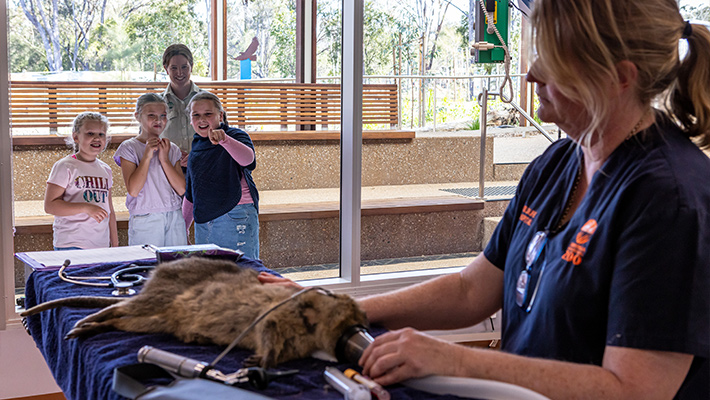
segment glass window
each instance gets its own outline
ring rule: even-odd
[[[114,1],[85,0],[78,2],[10,2],[8,38],[10,65],[13,80],[112,81],[144,81],[167,80],[162,67],[162,53],[167,46],[174,43],[183,43],[190,47],[195,59],[193,70],[194,76],[207,76],[209,68],[208,25],[208,3],[198,0],[186,0],[139,3],[130,0]],[[42,17],[42,13],[49,16],[56,12],[56,19]]]
[[[227,79],[294,78],[296,69],[296,38],[295,34],[296,26],[296,5],[294,1],[263,0],[257,1],[227,0]],[[252,60],[241,60],[248,55],[252,55]]]

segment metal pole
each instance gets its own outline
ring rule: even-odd
[[[437,82],[438,81],[434,80],[433,89],[433,106],[434,110],[433,111],[433,131],[436,132],[436,128],[437,110]]]
[[[556,141],[545,131],[543,127],[536,122],[527,112],[514,102],[512,100],[510,103],[516,110],[522,114],[525,119],[526,119],[541,133],[551,142],[552,142]]]
[[[340,261],[342,278],[353,283],[358,283],[360,279],[361,239],[361,213],[362,121],[363,41],[363,0],[343,0],[342,70],[341,125],[341,186],[340,209],[340,244],[341,248]]]
[[[421,78],[420,81],[420,91],[419,114],[419,127],[424,127],[426,124],[425,110],[426,94],[426,78]]]
[[[480,129],[480,147],[479,170],[479,198],[484,199],[485,175],[486,142],[487,126],[487,110],[488,92],[488,88],[484,86],[481,95],[482,99],[481,106]]]
[[[5,279],[0,279],[0,331],[5,330],[7,322],[13,319],[15,323],[19,322],[19,316],[14,313],[14,298],[15,290],[13,252],[13,198],[12,185],[13,181],[12,166],[12,146],[10,124],[9,87],[9,63],[7,57],[2,57],[0,61],[0,120],[5,121],[0,127],[0,203],[1,207],[0,218],[0,275]],[[2,1],[0,5],[0,50],[3,54],[7,54],[8,47],[7,42],[6,2]]]

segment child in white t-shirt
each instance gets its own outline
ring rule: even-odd
[[[180,163],[181,153],[180,148],[167,139],[159,137],[165,127],[167,120],[167,105],[163,97],[157,94],[147,93],[138,98],[134,115],[140,126],[139,135],[122,143],[115,153],[114,159],[121,168],[127,191],[126,205],[130,213],[128,236],[129,245],[151,244],[159,247],[166,246],[187,245],[185,222],[181,213],[182,196],[185,191],[185,180]]]
[[[113,182],[111,168],[96,156],[103,151],[107,142],[108,119],[101,114],[94,112],[83,112],[76,117],[73,123],[72,136],[74,143],[75,153],[56,162],[53,166],[48,179],[44,202],[44,211],[55,216],[53,227],[53,244],[55,250],[84,249],[118,246],[117,225],[112,202],[111,190]]]

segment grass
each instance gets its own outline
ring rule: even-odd
[[[480,130],[480,123],[479,119],[476,119],[472,121],[467,125],[466,129],[471,130]]]

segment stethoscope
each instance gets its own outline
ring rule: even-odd
[[[156,267],[154,265],[144,266],[139,266],[132,264],[115,272],[110,276],[97,276],[87,277],[69,276],[64,270],[72,263],[68,258],[60,268],[57,275],[64,281],[79,285],[98,287],[106,287],[116,289],[111,293],[116,296],[127,295],[131,295],[136,293],[132,287],[143,285],[147,278],[137,273],[150,271]],[[111,280],[106,283],[96,282],[85,282],[89,280]]]

